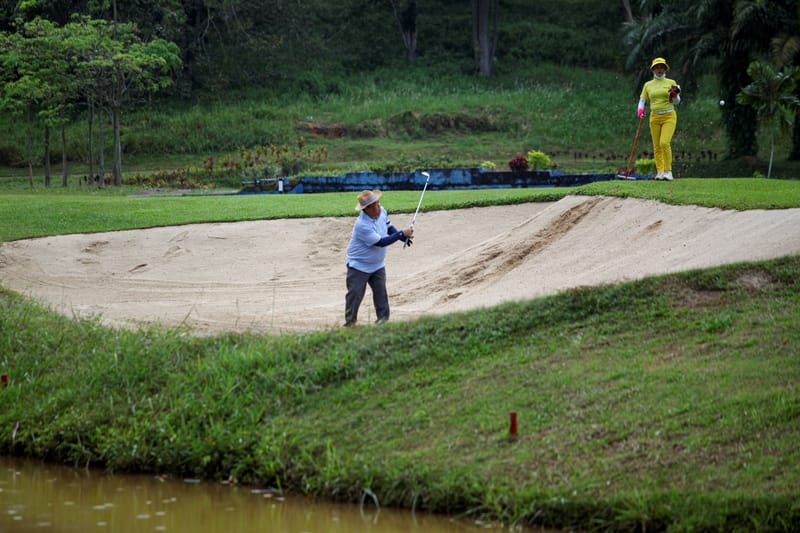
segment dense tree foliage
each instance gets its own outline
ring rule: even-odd
[[[777,126],[787,130],[800,109],[800,100],[795,94],[799,72],[797,67],[789,67],[784,71],[776,71],[771,64],[755,61],[748,68],[747,74],[754,81],[744,88],[737,96],[737,103],[750,106],[755,110],[759,119],[768,127],[770,136],[770,154],[767,177],[771,177],[771,173],[774,154],[775,136]]]
[[[783,35],[784,41],[791,35],[798,36],[797,12],[798,0],[643,0],[640,16],[626,25],[626,44],[629,51],[627,66],[631,68],[640,67],[643,76],[649,75],[643,67],[651,57],[669,56],[671,64],[679,69],[677,75],[690,90],[700,75],[709,72],[716,72],[719,83],[721,100],[727,102],[722,111],[728,138],[728,156],[732,158],[755,155],[757,151],[757,116],[753,107],[737,103],[736,95],[752,81],[747,72],[748,67],[753,60],[769,54],[774,35]]]
[[[26,0],[4,3],[0,13],[0,30],[13,31],[21,23],[39,17],[63,26],[76,14],[93,18],[135,23],[144,42],[157,37],[178,44],[183,64],[181,88],[185,95],[196,88],[223,89],[298,81],[306,85],[320,84],[322,74],[357,72],[406,63],[421,57],[430,62],[455,65],[468,73],[496,68],[515,69],[517,62],[527,61],[614,68],[619,65],[622,51],[619,28],[625,16],[623,4],[585,0],[565,0],[555,4],[517,0],[343,0],[335,3],[324,0],[103,0]],[[479,36],[486,39],[483,59],[475,62],[475,24],[480,21]],[[577,27],[592,31],[572,31]]]
[[[45,185],[50,186],[50,132],[53,127],[62,126],[62,154],[64,182],[66,186],[66,152],[63,126],[72,119],[71,112],[80,102],[109,113],[114,134],[114,179],[116,184],[121,183],[120,115],[125,105],[139,95],[154,92],[171,84],[171,74],[180,63],[177,45],[158,38],[142,41],[134,24],[80,17],[62,26],[38,17],[24,24],[14,33],[3,33],[0,42],[0,81],[4,81],[0,95],[0,109],[23,114],[31,121],[34,117],[44,126],[44,140]]]
[[[416,64],[466,75],[512,74],[527,65],[541,63],[641,72],[637,87],[649,73],[645,67],[653,56],[667,56],[689,95],[701,73],[716,73],[721,96],[728,104],[722,109],[730,158],[756,154],[757,113],[751,106],[738,104],[735,96],[752,81],[746,69],[754,59],[771,60],[778,66],[797,66],[800,55],[800,9],[798,0],[652,0],[609,2],[574,0],[535,2],[526,0],[179,0],[19,0],[0,3],[0,28],[4,43],[5,108],[40,123],[46,136],[86,107],[90,129],[97,115],[109,117],[116,136],[119,132],[119,111],[139,94],[168,86],[172,80],[161,75],[181,64],[173,97],[189,97],[194,91],[221,92],[266,86],[278,91],[300,91],[314,98],[339,91],[339,77],[385,68],[412,68]],[[62,31],[61,42],[40,36],[38,57],[52,57],[20,67],[23,46],[32,46],[33,24],[55,35]],[[800,158],[800,127],[795,127],[793,156]],[[124,60],[108,66],[108,57],[124,52]],[[115,179],[120,171],[115,153]],[[105,120],[98,120],[102,138]]]
[[[44,136],[45,185],[49,187],[51,178],[50,161],[51,132],[54,127],[64,126],[69,120],[79,89],[77,82],[72,76],[71,63],[63,29],[49,21],[38,18],[24,25],[20,32],[6,35],[0,45],[0,79],[8,80],[0,94],[0,108],[25,117],[30,131],[34,117],[43,126]],[[31,156],[29,152],[29,168],[31,165]]]

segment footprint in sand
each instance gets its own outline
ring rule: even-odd
[[[180,242],[184,240],[189,236],[189,232],[187,231],[182,231],[171,238],[170,237],[169,242]]]
[[[167,251],[165,252],[164,257],[166,258],[170,258],[187,253],[190,251],[178,245],[174,245],[169,247]]]
[[[94,241],[81,250],[86,253],[101,253],[102,249],[109,245],[109,241]]]

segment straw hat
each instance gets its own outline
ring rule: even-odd
[[[653,60],[650,67],[651,71],[655,66],[659,64],[663,64],[666,68],[668,71],[670,68],[665,59],[661,57],[658,57],[654,59]]]
[[[355,210],[360,211],[379,200],[382,194],[381,190],[364,190],[358,194],[358,203],[355,207]]]

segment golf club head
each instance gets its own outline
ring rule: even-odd
[[[430,176],[430,174],[428,172],[424,171],[420,173],[427,178],[431,177]]]

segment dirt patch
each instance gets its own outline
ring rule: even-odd
[[[699,308],[708,308],[723,305],[726,293],[722,291],[716,291],[698,290],[683,286],[673,290],[673,305],[676,307],[692,309]]]
[[[739,274],[739,275],[736,279],[736,284],[741,287],[751,290],[762,290],[772,285],[772,280],[768,273],[760,270],[749,270]]]
[[[301,132],[323,137],[328,138],[339,138],[345,136],[347,133],[347,127],[340,124],[324,124],[317,122],[298,122],[296,125],[296,129]]]

